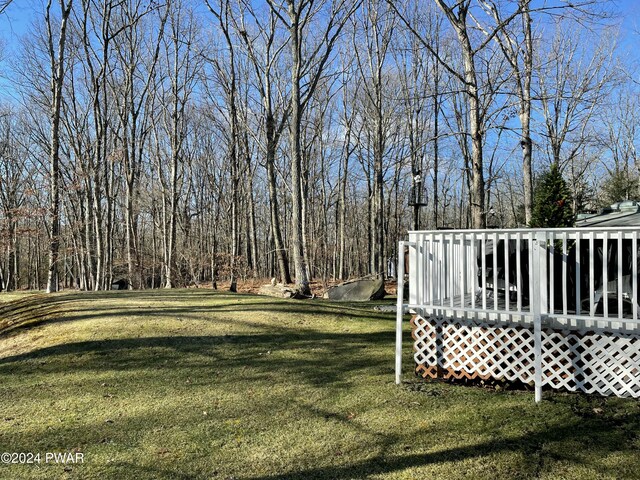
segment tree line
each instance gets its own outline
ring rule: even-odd
[[[3,66],[9,81],[0,109],[0,290],[76,288],[90,290],[110,289],[115,282],[135,289],[228,283],[233,291],[239,279],[274,277],[309,294],[309,284],[370,275],[392,275],[397,243],[409,229],[509,227],[531,224],[535,174],[554,166],[570,185],[574,212],[638,195],[638,166],[635,156],[638,93],[632,69],[617,42],[614,14],[603,1],[551,2],[528,0],[401,1],[379,0],[191,0],[49,0]],[[0,15],[12,12],[10,2],[2,2]]]

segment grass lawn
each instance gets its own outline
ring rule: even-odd
[[[323,301],[289,301],[246,295],[231,295],[205,290],[166,291],[77,293],[0,297],[0,452],[41,452],[41,464],[0,465],[1,479],[305,479],[384,479],[640,478],[640,405],[639,401],[548,392],[541,405],[535,405],[532,392],[484,389],[423,382],[413,378],[408,334],[405,349],[405,383],[394,385],[394,314],[373,312],[372,307],[334,304]],[[82,452],[85,463],[64,465],[44,462],[46,452]]]

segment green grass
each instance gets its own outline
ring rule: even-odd
[[[394,315],[374,312],[367,306],[333,304],[322,301],[286,301],[246,295],[227,295],[205,290],[81,293],[42,295],[0,297],[0,452],[82,452],[84,464],[0,465],[1,479],[266,479],[459,478],[526,479],[640,478],[640,407],[638,401],[554,393],[536,406],[531,392],[492,390],[418,381],[411,374],[410,340],[405,344],[405,383],[394,385]]]

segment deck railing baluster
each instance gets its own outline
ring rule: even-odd
[[[632,242],[632,289],[631,298],[633,303],[632,310],[632,317],[635,323],[638,321],[638,303],[640,300],[638,297],[638,232],[636,229],[633,233]],[[636,323],[633,328],[637,330],[638,326]]]
[[[430,263],[430,270],[428,280],[429,283],[428,288],[430,292],[430,301],[429,303],[432,307],[435,303],[435,298],[437,294],[436,284],[437,272],[437,259],[436,244],[435,239],[433,233],[429,238],[430,246],[430,254],[431,258]]]
[[[467,257],[466,238],[465,234],[460,234],[460,257],[461,261],[460,266],[460,307],[465,307],[466,290],[466,286],[467,268],[466,270]]]
[[[590,316],[593,317],[595,316],[595,274],[594,270],[595,264],[594,239],[595,232],[590,232],[589,235],[589,296],[589,308]]]
[[[455,234],[453,234],[449,240],[449,256],[450,260],[449,262],[451,266],[448,272],[448,281],[449,289],[450,307],[453,308],[454,307],[455,287],[455,281],[454,283],[457,262],[457,258],[454,256],[454,252]]]
[[[416,244],[416,253],[415,253],[418,265],[425,265],[425,256],[424,251],[426,247],[424,240],[424,235],[419,235],[415,242]],[[416,269],[415,277],[417,282],[416,289],[416,301],[421,302],[426,301],[422,295],[424,282],[424,274],[423,269]]]
[[[428,304],[430,300],[429,296],[427,292],[427,286],[429,282],[428,269],[424,267],[424,270],[419,277],[421,282],[420,289],[421,295],[424,300],[424,304]],[[431,255],[430,250],[431,246],[428,242],[426,235],[423,234],[420,236],[421,240],[423,265],[427,265],[431,263],[430,259]]]
[[[445,235],[444,233],[440,235],[439,250],[440,254],[439,256],[440,260],[439,277],[439,306],[445,306],[446,289],[445,252]]]
[[[533,276],[534,266],[535,268],[533,253],[533,243],[535,239],[535,233],[532,231],[527,234],[529,265],[529,312],[532,313],[532,303],[534,296],[534,288],[539,288],[539,286],[534,286]]]
[[[523,284],[522,280],[521,257],[521,240],[522,234],[518,231],[516,238],[516,293],[517,311],[522,313],[522,292]]]
[[[493,262],[492,268],[493,274],[493,290],[494,306],[494,310],[499,310],[498,299],[499,298],[498,291],[498,234],[494,232],[493,237],[493,256],[492,254]]]
[[[617,289],[618,311],[618,318],[623,319],[623,270],[622,268],[623,264],[622,260],[623,256],[623,237],[621,233],[618,233],[617,244],[617,255],[616,259],[617,263],[617,274],[618,280]]]
[[[554,288],[555,282],[555,271],[553,267],[555,264],[555,235],[552,231],[548,234],[550,238],[547,243],[547,247],[549,252],[548,258],[550,267],[548,275],[549,281],[549,312],[554,313],[555,305],[555,292]]]
[[[482,309],[485,310],[487,309],[486,300],[487,294],[486,289],[487,291],[486,276],[486,233],[481,233],[481,264],[482,268],[481,273],[482,277],[481,282],[482,280]]]
[[[602,295],[600,300],[603,302],[603,307],[604,317],[608,317],[609,310],[608,305],[608,265],[609,267],[608,251],[609,237],[608,232],[605,231],[603,241],[603,266],[602,289]]]
[[[581,315],[581,303],[582,299],[581,294],[581,268],[582,264],[581,257],[581,246],[582,236],[580,232],[576,232],[576,257],[575,276],[574,280],[575,282],[576,302],[576,306],[575,310],[577,315]]]
[[[477,270],[477,255],[476,248],[477,246],[476,241],[476,237],[475,233],[471,233],[471,253],[473,264],[472,272],[471,291],[471,305],[474,310],[476,307],[476,292],[478,287]]]
[[[568,235],[566,231],[562,234],[562,285],[565,286],[567,285],[567,270],[568,258],[567,249]],[[562,304],[562,311],[564,315],[567,315],[568,303],[567,289],[563,287]]]
[[[510,247],[510,237],[508,232],[504,232],[504,246],[505,244],[504,252],[504,259],[505,293],[505,309],[508,313],[510,310],[510,294],[511,290],[510,275],[509,255]]]

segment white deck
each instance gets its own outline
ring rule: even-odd
[[[521,381],[535,379],[537,401],[541,398],[542,385],[607,394],[640,396],[640,323],[638,316],[638,230],[634,228],[599,228],[591,229],[429,231],[409,232],[409,241],[400,243],[400,254],[408,247],[409,302],[398,301],[399,326],[402,313],[410,309],[423,323],[414,347],[416,363],[447,368],[458,367],[503,378],[504,372],[486,366],[487,352],[479,354],[476,346],[495,343],[497,328],[508,337],[532,343],[524,348],[531,356],[516,360],[522,364],[508,366],[505,371],[521,373]],[[436,344],[430,339],[445,326],[448,338],[437,351],[429,352]],[[510,350],[510,343],[505,343],[490,349]],[[404,262],[399,262],[399,286],[404,268]],[[515,361],[513,355],[498,362]],[[554,383],[549,378],[562,379]]]

